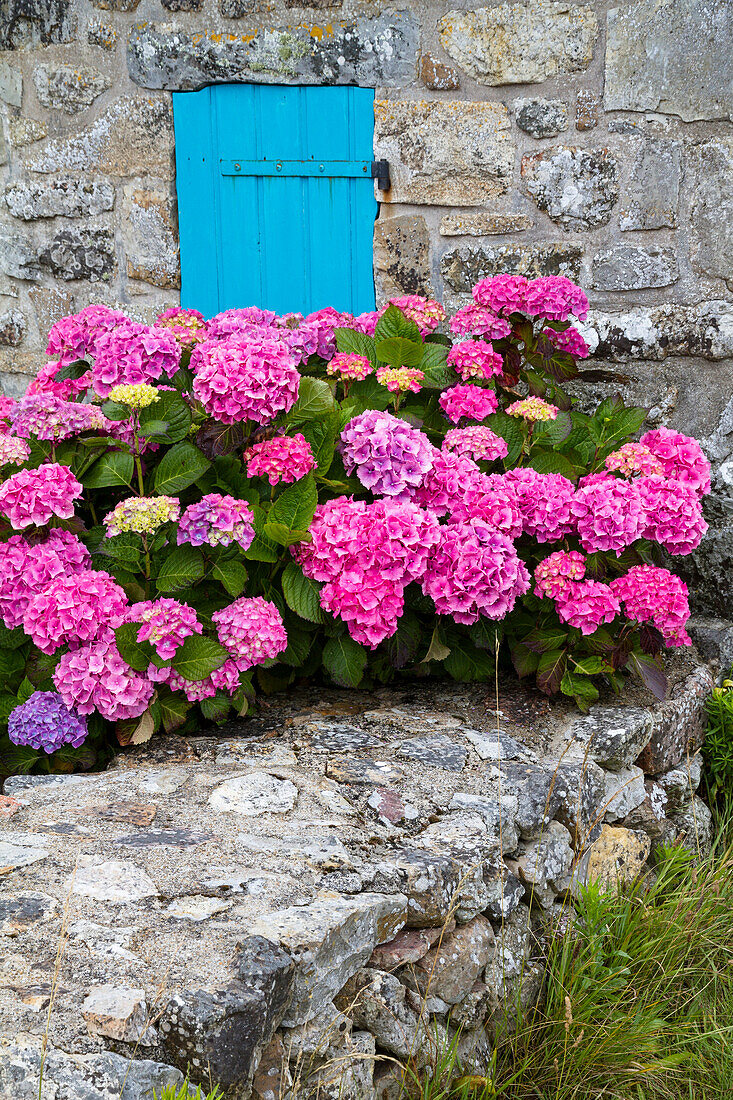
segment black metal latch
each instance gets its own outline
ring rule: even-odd
[[[371,177],[377,181],[377,188],[382,191],[388,191],[391,187],[391,182],[389,168],[389,164],[387,160],[382,159],[377,161],[372,161],[371,166]]]

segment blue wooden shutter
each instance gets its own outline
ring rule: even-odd
[[[257,305],[280,312],[309,312],[327,305],[354,312],[374,309],[373,232],[376,204],[368,165],[373,157],[373,90],[350,87],[287,87],[268,85],[221,85],[173,95],[182,278],[181,304],[198,309],[208,316],[227,308]]]

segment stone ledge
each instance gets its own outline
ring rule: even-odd
[[[286,1098],[306,1097],[316,1090],[342,1100],[374,1098],[375,1057],[405,1057],[460,1036],[462,1065],[470,1072],[483,1072],[522,976],[527,997],[541,993],[544,923],[587,880],[630,881],[672,840],[703,849],[709,841],[709,812],[694,793],[699,777],[699,719],[710,672],[677,656],[670,703],[651,707],[640,693],[628,703],[597,706],[587,717],[514,684],[501,685],[498,713],[488,688],[412,683],[375,693],[303,692],[263,701],[259,717],[227,725],[215,736],[163,739],[119,757],[108,772],[95,775],[13,777],[4,783],[8,819],[0,843],[0,937],[0,1098],[37,1091],[39,1057],[61,928],[65,929],[52,1022],[48,1079],[67,1100],[109,1100],[132,1057],[124,1100],[144,1100],[190,1068],[194,1080],[218,1079],[246,1094],[276,1077]],[[639,768],[648,755],[652,779]]]

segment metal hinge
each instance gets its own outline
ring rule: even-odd
[[[220,160],[221,175],[231,176],[350,178],[372,178],[377,180],[377,186],[381,191],[390,189],[389,165],[386,160],[373,161],[351,160],[293,160],[272,158],[257,160],[236,159],[232,160]]]

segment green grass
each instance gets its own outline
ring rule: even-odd
[[[166,1087],[159,1097],[154,1092],[154,1100],[223,1100],[223,1095],[217,1087],[206,1093],[199,1087],[195,1089],[187,1080],[180,1087],[170,1086]]]

